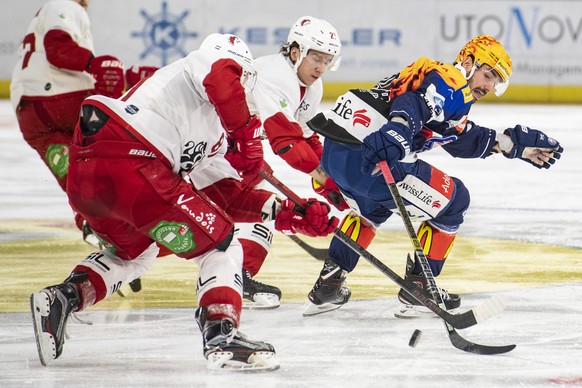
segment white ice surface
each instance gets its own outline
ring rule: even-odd
[[[279,371],[262,374],[247,374],[206,371],[201,349],[201,339],[190,309],[91,311],[82,315],[93,325],[73,323],[69,325],[70,338],[62,356],[49,367],[42,367],[38,361],[29,313],[0,313],[0,386],[5,387],[112,387],[473,387],[557,387],[582,385],[582,282],[504,292],[509,299],[509,306],[503,313],[486,322],[459,332],[465,337],[479,343],[494,345],[517,343],[517,348],[504,356],[486,356],[469,354],[452,348],[443,325],[438,319],[398,320],[392,314],[397,302],[391,299],[351,302],[335,312],[308,318],[301,317],[302,304],[285,304],[273,311],[245,311],[241,330],[251,337],[271,342],[275,347],[282,365]],[[467,160],[453,159],[440,152],[432,152],[425,157],[450,175],[460,177],[472,193],[472,205],[460,233],[466,236],[480,236],[538,242],[582,248],[582,227],[579,220],[582,213],[582,143],[579,139],[582,106],[476,105],[472,113],[472,120],[498,130],[521,123],[544,130],[559,140],[565,148],[564,158],[548,171],[540,171],[521,161],[511,161],[499,156],[486,160]],[[62,193],[36,154],[23,142],[9,103],[3,100],[0,104],[0,221],[30,219],[70,219],[72,214]],[[306,179],[276,164],[277,174],[301,194],[313,196]],[[463,306],[472,307],[487,299],[488,294],[464,295]],[[424,332],[417,347],[413,349],[406,344],[416,327]],[[383,228],[402,231],[402,222],[393,216]]]

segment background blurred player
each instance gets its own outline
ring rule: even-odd
[[[125,283],[142,275],[152,266],[159,252],[158,244],[182,258],[195,260],[199,266],[197,288],[198,306],[196,318],[202,332],[204,356],[208,359],[208,368],[278,369],[274,348],[270,344],[251,340],[238,332],[242,301],[242,249],[234,234],[234,220],[248,222],[274,220],[276,229],[290,233],[300,232],[312,236],[326,236],[339,224],[337,219],[328,217],[329,205],[315,200],[306,200],[303,214],[296,213],[294,204],[287,200],[280,201],[273,193],[241,185],[237,173],[224,158],[227,140],[243,145],[236,150],[235,167],[245,171],[258,171],[263,155],[259,136],[260,120],[251,115],[246,103],[245,89],[250,93],[255,83],[256,75],[251,54],[246,44],[234,35],[212,34],[204,40],[199,50],[161,69],[125,94],[120,100],[94,95],[83,102],[80,122],[75,131],[72,144],[67,189],[72,207],[89,221],[106,248],[90,255],[77,265],[63,283],[48,287],[31,295],[31,306],[41,363],[45,364],[62,355],[65,327],[69,315],[93,305],[109,296]]]
[[[89,0],[54,0],[48,2],[39,10],[26,30],[26,34],[19,49],[19,59],[13,71],[10,89],[12,103],[15,110],[20,129],[26,142],[36,151],[55,177],[62,189],[66,190],[67,173],[69,164],[69,148],[82,101],[90,95],[99,94],[115,98],[120,97],[124,89],[124,71],[122,62],[110,55],[95,56],[89,18],[86,11]],[[83,229],[83,219],[78,214],[75,218],[78,228]],[[90,229],[85,225],[84,238],[90,235]]]
[[[519,125],[501,132],[480,126],[467,119],[471,105],[493,91],[498,97],[506,90],[512,71],[512,62],[504,47],[494,38],[486,35],[475,37],[462,48],[453,65],[441,63],[424,57],[417,60],[397,74],[382,80],[371,90],[352,90],[338,99],[335,107],[323,115],[324,131],[327,126],[345,129],[351,139],[361,141],[363,146],[347,144],[327,138],[324,143],[322,166],[342,190],[348,202],[361,216],[344,219],[340,228],[366,248],[375,236],[375,226],[382,224],[397,208],[382,176],[375,165],[383,159],[387,162],[398,185],[411,219],[421,222],[417,232],[434,276],[439,275],[450,252],[458,230],[463,221],[470,202],[469,192],[459,179],[448,175],[417,157],[420,153],[440,146],[454,158],[486,158],[495,153],[501,153],[507,157],[521,159],[539,168],[548,168],[561,156],[562,148],[557,141],[534,129]],[[347,273],[354,269],[360,258],[335,237],[330,244],[329,256],[309,296],[310,304],[304,315],[311,315],[338,308],[349,300],[351,293],[344,282]],[[397,312],[398,317],[416,316],[418,302],[402,289],[397,296],[405,306]],[[407,264],[406,277],[422,285],[426,284],[419,262]],[[459,307],[461,302],[459,295],[442,292],[448,310]]]
[[[336,29],[326,21],[309,16],[303,16],[291,27],[286,44],[282,46],[278,54],[256,58],[256,66],[258,73],[257,85],[252,95],[251,109],[262,118],[264,131],[274,153],[280,157],[293,168],[311,176],[316,191],[341,210],[348,208],[332,180],[328,178],[319,165],[323,148],[318,136],[305,123],[318,112],[323,92],[322,77],[327,70],[337,70],[341,57],[341,43]],[[255,223],[251,224],[237,224],[237,235],[243,247],[244,253],[243,273],[245,306],[255,308],[274,308],[280,305],[281,292],[279,288],[259,282],[253,278],[259,271],[270,249],[274,229],[272,223]],[[245,179],[251,185],[265,186],[261,181]]]

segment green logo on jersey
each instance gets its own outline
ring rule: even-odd
[[[160,221],[149,233],[152,238],[175,253],[181,253],[189,251],[195,248],[196,244],[193,240],[193,234],[187,224],[183,223],[164,221]]]
[[[67,145],[63,144],[51,144],[48,148],[45,155],[47,163],[51,171],[59,178],[63,178],[67,173],[69,165],[69,149]]]
[[[286,108],[288,106],[288,102],[282,97],[280,97],[279,101],[280,105],[282,108]]]

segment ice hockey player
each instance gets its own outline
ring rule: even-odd
[[[55,0],[48,2],[39,10],[26,30],[26,34],[19,49],[19,59],[13,71],[11,82],[11,100],[16,113],[20,129],[26,142],[36,151],[55,177],[62,189],[66,190],[67,173],[69,164],[69,148],[82,101],[90,95],[99,94],[115,98],[121,96],[124,88],[124,73],[123,64],[115,57],[109,55],[95,56],[89,18],[86,10],[90,0]],[[81,229],[83,221],[81,217],[76,217],[77,226]]]
[[[322,78],[327,69],[334,71],[338,68],[341,57],[341,43],[336,29],[325,20],[309,16],[302,16],[291,26],[286,44],[281,47],[279,53],[256,58],[256,66],[258,73],[257,86],[254,90],[250,102],[251,110],[260,116],[263,122],[264,133],[274,153],[283,159],[289,166],[310,176],[315,190],[341,211],[348,208],[332,180],[328,178],[319,165],[323,147],[317,134],[307,127],[306,122],[318,112],[323,93]],[[280,306],[281,290],[277,287],[257,281],[254,277],[259,271],[270,249],[274,229],[272,223],[237,223],[237,235],[243,247],[244,253],[243,272],[245,307],[265,309],[274,308]],[[259,179],[253,181],[245,180],[248,184],[269,190],[269,185]]]
[[[11,86],[11,99],[24,140],[36,151],[57,180],[61,188],[65,191],[69,161],[69,149],[82,101],[90,95],[99,94],[114,98],[120,97],[124,89],[124,69],[121,61],[110,55],[95,56],[90,21],[86,10],[89,5],[89,0],[53,0],[48,2],[39,10],[26,30],[26,34],[19,48],[19,59],[12,73]],[[77,214],[75,220],[77,227],[83,231],[83,239],[94,245],[98,245],[88,224]],[[133,73],[141,74],[144,70],[149,71],[150,67],[136,67]]]
[[[263,159],[262,145],[259,137],[260,119],[251,115],[244,94],[252,90],[256,77],[252,56],[246,44],[235,35],[211,34],[203,41],[199,50],[161,69],[118,99],[96,96],[89,97],[82,104],[80,122],[75,131],[71,147],[67,191],[72,207],[91,224],[95,232],[105,243],[105,249],[91,254],[77,265],[63,282],[32,294],[30,300],[40,359],[43,365],[60,356],[63,350],[65,327],[71,314],[92,306],[114,293],[121,285],[144,274],[155,263],[161,245],[181,258],[195,260],[199,267],[197,287],[198,308],[194,314],[201,330],[203,351],[210,368],[257,369],[278,369],[275,351],[270,344],[249,339],[238,331],[241,316],[242,294],[242,247],[233,235],[234,221],[274,220],[277,230],[314,236],[326,236],[338,225],[338,219],[328,216],[330,208],[326,203],[311,199],[305,200],[304,213],[298,213],[295,206],[287,200],[280,201],[273,193],[241,185],[236,171],[224,157],[229,140],[237,143],[234,167],[249,174],[256,173]]]
[[[339,97],[334,108],[313,119],[309,124],[324,131],[332,127],[343,129],[356,144],[345,144],[341,137],[325,139],[322,166],[338,185],[350,204],[361,215],[345,219],[339,227],[366,248],[375,236],[375,226],[382,224],[395,211],[396,207],[384,180],[376,167],[379,161],[386,161],[398,185],[411,219],[421,222],[417,232],[433,274],[438,277],[449,254],[470,202],[469,192],[460,180],[447,174],[419,158],[422,152],[441,146],[450,155],[457,158],[486,158],[499,152],[508,158],[523,160],[538,168],[549,168],[560,156],[563,149],[557,141],[538,130],[518,124],[499,132],[469,121],[467,117],[472,105],[491,91],[500,97],[508,86],[512,70],[511,59],[500,42],[490,36],[482,35],[474,38],[463,47],[452,66],[422,57],[395,75],[381,80],[372,90],[352,90]],[[338,308],[349,300],[351,293],[345,283],[346,274],[355,268],[359,257],[334,237],[329,248],[329,256],[309,296],[310,303],[304,315],[311,315]],[[395,313],[399,317],[416,316],[419,303],[409,294],[401,289],[397,297],[404,306]],[[407,265],[406,278],[425,286],[426,282],[417,259]],[[460,307],[460,295],[442,292],[448,310]]]

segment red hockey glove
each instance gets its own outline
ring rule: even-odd
[[[275,221],[275,228],[280,231],[286,234],[290,234],[301,233],[311,237],[326,236],[333,232],[339,223],[339,220],[335,217],[329,217],[330,208],[328,204],[323,202],[318,201],[313,198],[306,200],[306,205],[304,209],[296,205],[288,199],[283,200],[281,204],[281,209],[277,215]]]
[[[315,192],[320,195],[326,198],[329,203],[335,206],[338,210],[342,211],[350,208],[334,181],[328,176],[323,185],[322,185],[316,180],[312,177],[312,187]]]
[[[160,68],[153,66],[142,66],[134,65],[125,71],[125,80],[128,89],[134,86],[139,82],[144,79],[150,76]]]
[[[94,57],[90,60],[87,70],[95,79],[95,93],[109,97],[116,98],[120,97],[123,93],[125,84],[123,63],[118,59],[109,55],[102,56]]]
[[[225,157],[236,170],[243,179],[249,180],[254,178],[258,173],[263,161],[263,150],[260,137],[261,120],[256,116],[251,116],[249,122],[243,127],[229,134],[229,149]]]

